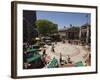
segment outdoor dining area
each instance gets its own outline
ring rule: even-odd
[[[23,60],[24,62],[23,67],[24,69],[28,69],[41,68],[45,67],[50,68],[57,67],[58,66],[58,62],[56,58],[54,57],[52,60],[51,57],[46,54],[45,54],[44,50],[45,52],[45,47],[40,48],[40,46],[36,45],[30,45],[28,48],[27,47],[25,52],[25,44],[24,46],[24,51],[23,55],[24,53]],[[41,54],[38,52],[42,51],[44,53]]]
[[[36,42],[35,44],[23,43],[23,68],[26,69],[44,68],[50,68],[65,67],[78,67],[90,65],[91,62],[90,53],[88,57],[88,54],[84,55],[86,54],[81,54],[79,50],[79,52],[77,52],[78,50],[77,51],[77,46],[88,50],[89,51],[85,46],[81,46],[79,40],[69,40],[63,39],[60,41],[51,41],[53,40],[49,37],[48,37],[41,39],[37,37],[36,38]],[[80,57],[77,56],[78,54],[81,55],[82,58],[86,60],[82,60],[80,59],[77,61],[75,61]],[[66,57],[64,60],[63,57],[65,57],[64,55],[66,55]],[[73,57],[75,54],[76,60]],[[75,46],[75,50],[74,48]],[[74,54],[71,54],[72,53]]]

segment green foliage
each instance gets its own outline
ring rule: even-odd
[[[52,22],[48,20],[42,19],[44,20],[38,20],[35,22],[40,34],[47,35],[45,34],[50,34],[58,31],[58,29],[57,24],[55,24]]]

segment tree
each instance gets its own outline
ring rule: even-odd
[[[42,19],[40,20],[38,20],[35,22],[40,34],[47,35],[45,34],[50,34],[58,31],[58,29],[57,24],[55,24],[52,22],[48,20]]]

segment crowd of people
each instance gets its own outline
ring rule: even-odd
[[[63,60],[62,56],[63,58],[62,53],[60,53],[59,60],[58,59],[59,65],[60,66],[66,64],[72,64],[71,58],[70,55],[68,55],[66,56],[67,60]],[[51,51],[52,53],[56,53],[56,52],[55,48],[57,44],[56,40],[51,46]],[[47,56],[46,52],[46,49],[43,50],[43,55],[46,55],[45,58]],[[62,40],[62,43],[66,43],[66,41],[64,40]],[[48,62],[48,61],[47,60],[47,62]]]
[[[42,52],[41,59],[42,62],[45,67],[49,62],[50,64],[51,59],[49,54],[48,56],[46,45],[45,47],[46,44],[45,44],[40,47]],[[33,46],[27,43],[24,43],[23,46],[23,59],[24,65],[23,63],[24,67],[25,68],[26,68],[31,65],[31,64],[27,62],[27,59],[29,56],[27,52],[27,49],[30,48],[31,50],[32,47]],[[65,58],[66,56],[66,60],[62,58],[64,57],[63,56],[62,54],[64,53],[60,52],[59,59],[60,60],[56,60],[59,62],[59,66],[64,66],[66,64],[72,64],[73,66],[73,61],[71,60],[71,56],[70,55],[64,56]],[[48,46],[51,46],[51,53],[56,53],[56,49],[55,49],[57,44],[59,43],[56,41],[50,43],[52,44]],[[62,39],[61,43],[62,42],[64,45],[67,41],[69,44],[78,44],[79,41],[68,40]],[[89,60],[86,61],[89,62]],[[44,43],[45,43],[45,42],[44,41]]]

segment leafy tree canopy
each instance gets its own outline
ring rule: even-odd
[[[41,20],[38,20],[35,22],[40,34],[46,35],[47,34],[53,33],[58,31],[58,29],[57,24],[55,24],[52,22],[48,20],[43,19],[39,19]]]

